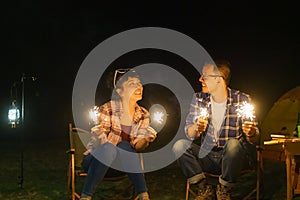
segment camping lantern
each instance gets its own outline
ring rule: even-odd
[[[14,101],[16,100],[12,101],[12,105],[10,107],[8,111],[8,116],[9,124],[11,124],[12,128],[16,128],[16,124],[20,123],[19,122],[20,116],[20,111],[17,107],[16,105],[16,101]]]

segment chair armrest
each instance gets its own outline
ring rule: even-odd
[[[73,148],[71,148],[67,150],[66,153],[70,154],[74,154],[75,153],[75,149]]]
[[[264,149],[262,146],[258,145],[256,145],[256,150],[259,151],[263,151]]]

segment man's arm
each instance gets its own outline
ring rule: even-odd
[[[207,120],[202,119],[200,118],[196,120],[195,119],[199,113],[199,107],[197,103],[197,96],[196,92],[193,96],[190,106],[189,114],[188,114],[186,118],[185,131],[187,137],[192,140],[200,136],[206,129],[207,123],[208,123]]]

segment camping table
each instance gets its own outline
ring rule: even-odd
[[[293,195],[293,191],[294,193],[295,194],[300,194],[300,190],[296,188],[292,187],[294,180],[295,182],[297,178],[293,172],[292,169],[293,162],[292,162],[294,155],[300,155],[300,138],[291,138],[287,139],[276,139],[269,141],[264,141],[264,145],[273,145],[282,144],[282,147],[285,153],[286,172],[287,182],[287,200],[288,200],[292,199]],[[299,183],[298,186],[299,188]]]

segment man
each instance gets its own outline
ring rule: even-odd
[[[238,111],[241,106],[246,103],[250,103],[250,97],[246,94],[228,87],[230,79],[230,64],[226,61],[220,61],[218,62],[205,64],[202,70],[202,75],[199,79],[202,85],[202,92],[195,93],[192,100],[189,113],[186,119],[185,132],[188,139],[182,139],[176,142],[173,147],[173,152],[178,159],[178,163],[184,174],[187,177],[190,184],[198,184],[199,191],[196,200],[204,200],[214,199],[216,194],[217,199],[231,199],[231,192],[238,177],[241,171],[244,167],[249,166],[249,162],[255,161],[255,145],[259,139],[259,131],[257,127],[257,123],[253,121],[254,115],[249,119],[240,116]],[[216,191],[214,186],[209,183],[206,178],[205,172],[220,175]],[[207,115],[204,114],[207,109]]]

